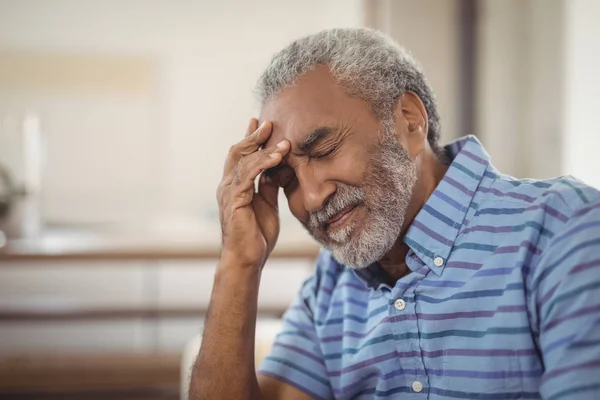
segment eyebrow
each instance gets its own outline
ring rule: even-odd
[[[329,127],[318,127],[303,139],[302,139],[298,145],[298,149],[303,153],[309,153],[318,143],[332,134],[333,134],[333,129]]]

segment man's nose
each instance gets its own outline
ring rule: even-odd
[[[318,173],[310,168],[310,166],[305,166],[296,172],[299,185],[302,192],[303,205],[305,210],[310,213],[319,211],[330,197],[335,193],[336,187],[334,183],[326,180]]]

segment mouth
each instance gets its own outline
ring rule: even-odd
[[[358,204],[354,204],[343,209],[329,220],[326,224],[326,229],[329,231],[337,229],[341,227],[346,223],[358,206]]]

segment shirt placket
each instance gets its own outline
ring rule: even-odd
[[[420,335],[416,310],[416,305],[414,299],[414,293],[418,283],[424,276],[420,274],[412,274],[400,280],[390,294],[389,315],[392,322],[392,330],[394,337],[394,341],[403,372],[401,376],[404,378],[404,385],[408,388],[408,392],[413,395],[412,398],[419,399],[424,399],[428,398],[429,386],[429,382],[422,357],[419,339]]]

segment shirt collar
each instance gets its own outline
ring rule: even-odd
[[[477,190],[490,163],[490,157],[478,139],[474,136],[466,136],[447,145],[444,149],[447,155],[452,161],[445,175],[417,215],[407,231],[403,240],[417,257],[437,275],[441,274]],[[355,270],[356,276],[370,287],[377,288],[379,283],[377,277],[381,275],[376,265],[372,265],[364,270]],[[409,263],[409,268],[414,268]]]

